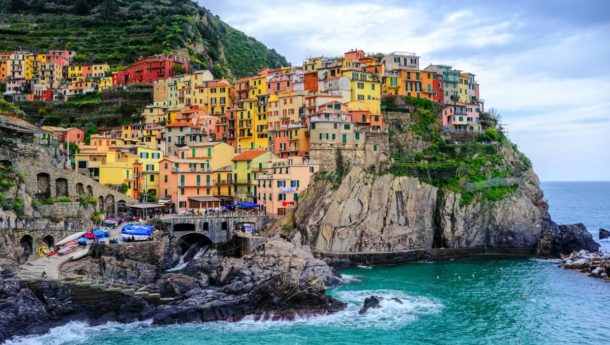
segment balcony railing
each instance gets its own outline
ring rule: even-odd
[[[210,173],[213,171],[209,168],[193,168],[181,169],[173,167],[172,170],[172,172],[177,173]]]

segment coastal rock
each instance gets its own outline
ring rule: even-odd
[[[581,222],[577,224],[553,226],[544,231],[538,244],[536,254],[539,256],[549,257],[569,254],[574,251],[584,250],[593,252],[599,250],[599,244],[593,240],[593,238],[591,234]]]
[[[610,231],[603,228],[600,228],[599,231],[599,238],[600,240],[610,238]]]
[[[585,250],[573,251],[570,255],[562,257],[562,266],[566,269],[578,270],[581,272],[589,274],[590,276],[607,280],[610,275],[610,254],[603,252],[590,252]]]
[[[367,312],[370,308],[380,308],[380,302],[382,299],[382,297],[376,296],[370,296],[365,299],[362,307],[359,311],[359,314],[363,314]]]
[[[402,252],[415,249],[427,250],[437,248],[529,248],[534,249],[544,229],[553,225],[536,176],[532,171],[527,171],[515,192],[499,201],[474,201],[466,205],[461,205],[461,195],[442,191],[413,177],[373,174],[354,166],[343,179],[339,187],[333,190],[329,182],[321,179],[314,182],[305,192],[295,213],[296,223],[305,240],[316,252],[327,254],[341,253]]]
[[[198,288],[204,288],[208,285],[201,286],[199,282],[196,278],[180,274],[165,274],[158,280],[157,284],[159,293],[164,297],[170,297],[181,296],[185,294],[189,291]]]

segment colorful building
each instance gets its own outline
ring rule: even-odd
[[[273,159],[267,163],[267,168],[265,173],[256,174],[257,203],[263,206],[267,213],[275,215],[284,215],[298,206],[299,194],[308,187],[312,176],[319,170],[319,165],[315,162],[297,156],[283,159]]]
[[[112,77],[113,79],[113,85],[119,86],[136,83],[152,84],[155,80],[163,79],[180,74],[185,74],[190,72],[190,65],[187,57],[180,55],[170,54],[172,55],[156,55],[149,57],[142,58],[136,61],[124,71],[115,72]]]
[[[271,160],[277,158],[274,154],[265,150],[249,150],[237,155],[232,159],[233,165],[234,196],[242,201],[252,201],[256,202],[257,196],[255,181],[257,174],[265,173],[267,169],[267,163]]]

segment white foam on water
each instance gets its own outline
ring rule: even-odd
[[[201,331],[233,333],[254,333],[271,330],[284,330],[299,326],[312,327],[332,327],[342,329],[364,329],[371,328],[391,330],[400,328],[416,320],[423,315],[439,313],[443,307],[440,303],[425,297],[411,296],[403,292],[394,290],[365,290],[361,291],[339,291],[334,296],[347,304],[347,309],[334,314],[310,317],[298,317],[294,320],[256,320],[253,316],[249,316],[238,322],[225,322],[195,323],[165,326],[153,326],[151,321],[127,324],[111,323],[92,327],[83,322],[71,322],[65,325],[52,329],[44,335],[19,337],[6,343],[10,345],[51,345],[88,344],[96,340],[93,338],[107,334],[135,332],[139,329],[156,327],[160,330],[164,328],[178,329],[183,332],[194,331]],[[363,315],[359,314],[365,298],[374,295],[382,298],[379,308],[371,308]],[[400,302],[391,299],[396,297]]]
[[[357,276],[353,275],[345,274],[341,273],[341,278],[339,278],[340,282],[344,284],[348,283],[357,282],[361,282],[363,281],[362,277]]]
[[[362,269],[370,269],[374,268],[372,266],[362,265],[358,265],[355,267]]]
[[[547,259],[543,258],[529,258],[529,260],[537,262],[548,263],[561,263],[561,259],[551,258]]]
[[[73,321],[61,326],[53,328],[46,333],[41,335],[34,335],[15,337],[7,341],[4,345],[51,345],[86,344],[92,337],[105,333],[125,332],[140,327],[152,325],[152,321],[148,321],[136,322],[128,324],[124,324],[113,322],[92,327],[86,323],[81,321]]]
[[[199,258],[203,256],[203,255],[206,251],[208,247],[206,245],[198,250],[198,251],[190,261],[185,261],[185,257],[189,254],[190,250],[188,250],[183,254],[180,256],[179,261],[177,265],[167,270],[169,272],[179,271],[185,268],[191,261]]]

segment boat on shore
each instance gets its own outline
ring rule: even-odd
[[[121,229],[121,236],[123,240],[127,242],[132,241],[146,241],[150,239],[150,237],[154,231],[154,227],[149,225],[141,224],[125,224]]]
[[[82,231],[71,235],[56,243],[56,246],[61,246],[66,244],[71,241],[77,240],[81,237],[86,233],[86,231]]]
[[[81,250],[73,253],[69,258],[70,261],[74,261],[82,258],[88,255],[89,253],[89,249],[88,247],[86,248]]]
[[[71,243],[67,245],[64,245],[58,252],[59,255],[65,255],[70,253],[76,250],[79,246],[78,242],[75,241],[74,243]]]

